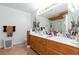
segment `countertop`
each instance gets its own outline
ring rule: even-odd
[[[37,33],[36,33],[33,32],[29,34],[32,35],[46,39],[55,41],[61,43],[72,46],[78,48],[79,48],[79,42],[77,40],[68,38],[67,37],[55,36],[43,35],[45,34],[41,35]]]

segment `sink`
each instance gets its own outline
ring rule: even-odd
[[[40,35],[47,38],[51,38],[53,36],[44,34],[42,35]]]
[[[64,42],[76,43],[79,43],[74,39],[72,39],[64,37],[57,36],[53,36],[49,38],[52,40]]]

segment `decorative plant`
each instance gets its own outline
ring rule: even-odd
[[[76,21],[71,21],[72,27],[72,28],[77,26],[78,25],[74,22]]]
[[[40,22],[35,23],[37,24],[37,27],[39,27]]]
[[[79,21],[77,21],[77,27],[79,27]]]
[[[33,27],[36,28],[36,21],[33,21]]]

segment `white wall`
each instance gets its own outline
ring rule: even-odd
[[[32,26],[32,22],[31,24],[32,19],[31,18],[31,14],[27,12],[20,11],[16,9],[11,8],[2,6],[0,6],[0,48],[1,47],[2,47],[1,43],[2,44],[1,40],[7,38],[6,35],[7,34],[3,32],[3,26],[5,25],[9,26],[7,25],[11,25],[16,26],[16,30],[13,34],[13,35],[12,39],[14,44],[23,43],[25,41],[26,37],[26,31],[30,29]]]

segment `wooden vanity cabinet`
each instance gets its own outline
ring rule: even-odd
[[[30,35],[30,44],[31,48],[37,52],[38,54],[43,55],[79,55],[79,48],[74,47],[69,45],[63,44],[55,41],[42,38],[36,36]]]

